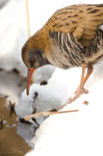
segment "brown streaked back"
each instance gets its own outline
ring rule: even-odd
[[[81,44],[84,46],[90,45],[89,44],[91,39],[93,39],[99,26],[103,24],[103,4],[92,4],[94,5],[86,4],[82,4],[78,5],[74,5],[57,10],[53,15],[48,21],[44,27],[43,28],[48,32],[50,31],[48,30],[55,31],[59,31],[67,33],[73,33]]]

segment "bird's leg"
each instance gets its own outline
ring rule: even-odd
[[[84,86],[87,80],[91,74],[93,70],[93,68],[91,64],[85,65],[85,63],[82,67],[82,73],[79,87],[77,89],[75,92],[75,95],[73,99],[70,98],[69,104],[70,103],[80,96],[80,95],[84,93],[87,94],[88,92],[88,90],[84,88]],[[85,76],[85,71],[87,67],[87,72]]]
[[[60,108],[62,109],[63,108],[68,104],[72,103],[74,101],[84,93],[86,93],[84,94],[88,93],[88,90],[84,88],[84,85],[91,74],[93,70],[93,68],[91,64],[85,65],[87,64],[83,64],[82,67],[82,71],[81,78],[79,86],[75,92],[74,91],[74,96],[70,97],[68,101],[67,100],[66,104],[65,104]],[[87,67],[87,72],[85,76],[85,71]]]
[[[93,71],[93,66],[90,64],[88,64],[87,67],[87,73],[84,79],[84,81],[83,85],[84,85],[89,77]]]

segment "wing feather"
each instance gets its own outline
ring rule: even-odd
[[[83,5],[75,5],[67,7],[66,7],[55,12],[53,16],[49,19],[45,26],[45,29],[48,29],[48,31],[63,32],[68,34],[69,32],[70,34],[72,33],[83,46],[87,46],[91,43],[90,42],[94,37],[99,26],[103,24],[103,4],[89,5],[81,4]]]

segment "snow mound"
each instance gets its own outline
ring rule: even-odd
[[[103,77],[101,76],[97,78],[95,75],[97,72],[96,70],[94,73],[88,81],[89,81],[86,86],[90,86],[87,88],[89,89],[89,93],[90,94],[81,96],[80,98],[71,104],[66,107],[65,110],[70,110],[77,109],[80,111],[78,112],[65,114],[55,115],[51,116],[44,121],[36,132],[35,136],[32,141],[35,145],[35,149],[33,150],[24,156],[33,156],[31,155],[40,156],[44,155],[46,156],[50,155],[50,156],[54,155],[58,155],[63,156],[61,155],[69,156],[67,155],[73,156],[77,155],[82,156],[93,155],[97,155],[102,156],[103,154],[102,146],[103,142],[103,128],[102,124],[103,120]],[[75,80],[78,77],[75,72]],[[77,69],[78,73],[79,75],[79,69]],[[58,70],[55,72],[55,76],[57,71],[60,73]],[[74,79],[72,76],[72,83]],[[69,85],[68,84],[70,90],[72,90]],[[71,70],[71,75],[73,71],[74,70]],[[70,83],[70,80],[68,80],[68,83]],[[60,93],[60,89],[59,87],[59,91]],[[65,86],[64,89],[65,91]]]

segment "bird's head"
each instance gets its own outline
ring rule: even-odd
[[[36,35],[32,37],[27,41],[22,49],[22,58],[24,63],[27,67],[28,69],[27,84],[27,95],[29,94],[29,90],[32,78],[32,76],[35,70],[36,69],[44,65],[49,64],[48,60],[46,58],[44,51],[45,47],[44,49],[43,43],[40,44],[41,40],[39,41]]]

